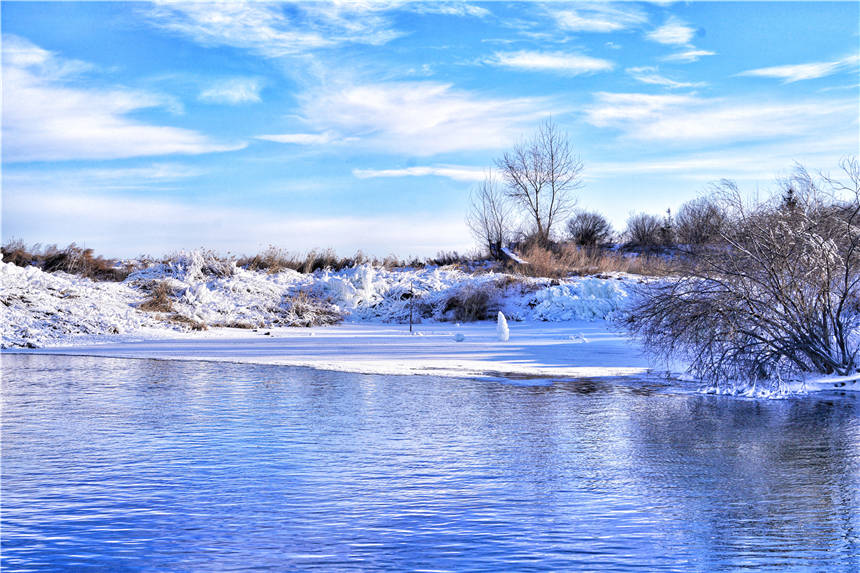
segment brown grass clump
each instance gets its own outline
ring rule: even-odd
[[[171,322],[177,324],[185,328],[196,331],[203,331],[208,330],[208,326],[204,323],[185,316],[177,313],[173,313],[167,318]]]
[[[656,255],[625,256],[624,254],[597,248],[582,248],[571,245],[563,245],[553,250],[534,245],[524,250],[521,256],[529,264],[525,265],[517,264],[512,265],[515,270],[524,275],[534,277],[558,278],[616,272],[657,276],[663,276],[671,273],[672,265],[667,259]]]
[[[174,311],[173,302],[172,300],[174,296],[173,290],[167,281],[152,281],[146,287],[150,293],[149,297],[137,308],[149,312],[162,312],[166,313]]]
[[[23,241],[12,239],[2,247],[2,260],[22,267],[31,266],[36,266],[47,272],[53,272],[60,271],[89,278],[93,280],[121,282],[134,270],[132,265],[121,265],[115,260],[94,256],[93,249],[79,247],[73,242],[64,249],[60,249],[54,244],[42,249],[38,243],[29,248]]]
[[[321,298],[303,290],[301,290],[291,295],[285,295],[281,303],[284,313],[284,317],[280,322],[288,326],[297,326],[306,327],[332,325],[341,322],[344,317],[343,313],[329,300]]]
[[[493,313],[491,305],[495,298],[492,286],[469,286],[461,289],[447,300],[442,315],[458,322],[471,322],[490,318]]]

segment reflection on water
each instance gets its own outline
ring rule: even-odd
[[[589,380],[530,386],[425,377],[384,377],[262,366],[49,356],[3,355],[2,570],[47,569],[219,570],[258,567],[279,569],[498,570],[732,570],[750,568],[860,571],[860,405],[854,395],[821,395],[789,400],[759,401],[677,392],[665,387],[612,380]]]

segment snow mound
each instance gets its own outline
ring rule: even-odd
[[[530,317],[535,319],[549,321],[592,320],[609,318],[628,301],[628,291],[621,285],[621,281],[595,278],[586,278],[570,283],[562,284],[539,290],[535,293]]]
[[[89,335],[94,336],[123,334],[158,324],[151,316],[137,311],[134,306],[142,300],[142,294],[122,283],[98,282],[61,272],[47,273],[36,267],[19,267],[9,263],[0,263],[0,334],[3,347],[38,347],[62,342],[76,336]]]

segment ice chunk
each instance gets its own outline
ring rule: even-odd
[[[506,318],[503,313],[499,310],[497,317],[497,336],[499,341],[505,342],[509,340],[509,329]]]

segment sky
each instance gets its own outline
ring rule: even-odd
[[[578,208],[602,212],[620,231],[630,213],[662,213],[706,192],[713,181],[729,177],[750,193],[766,194],[798,161],[811,170],[835,171],[840,158],[860,150],[860,2],[656,2],[652,3],[530,2],[416,2],[364,0],[356,2],[267,3],[4,2],[0,11],[2,34],[2,239],[64,246],[72,241],[108,256],[162,255],[199,246],[233,254],[253,254],[272,244],[298,253],[328,247],[343,254],[418,256],[476,248],[465,221],[470,192],[500,157],[551,117],[584,163],[584,185],[577,193]]]

